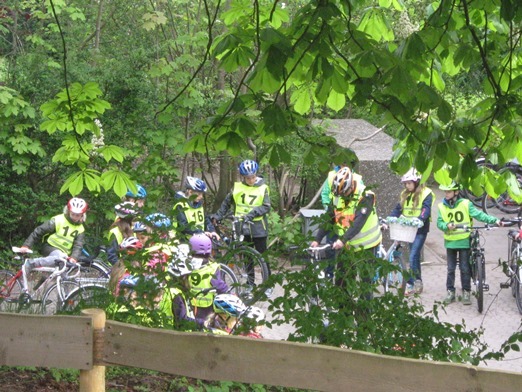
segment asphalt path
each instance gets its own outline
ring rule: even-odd
[[[484,309],[481,315],[478,311],[474,297],[471,306],[465,306],[459,300],[445,307],[445,312],[439,312],[439,320],[455,324],[464,323],[468,330],[483,329],[483,339],[491,349],[498,349],[513,333],[522,331],[522,318],[510,289],[500,289],[500,283],[506,282],[507,278],[498,264],[499,258],[506,261],[508,252],[507,245],[507,234],[508,228],[496,228],[483,232],[482,242],[485,249],[486,263],[486,275],[490,290],[484,293]],[[419,299],[426,309],[431,309],[435,302],[441,302],[446,294],[446,254],[442,233],[436,226],[437,209],[436,205],[432,215],[433,219],[425,246],[422,267],[424,290]],[[522,372],[522,353],[513,351],[507,354],[507,359],[500,361],[491,361],[478,366],[507,371]],[[263,334],[266,339],[285,340],[293,329],[291,325],[273,326],[272,329],[264,328]],[[461,294],[460,275],[457,268],[456,281],[457,295]],[[498,217],[509,216],[497,210],[491,210],[491,214]],[[276,287],[272,298],[282,294],[282,287]],[[436,190],[437,199],[436,204],[442,200],[443,194]],[[267,309],[269,303],[260,303],[260,307]]]

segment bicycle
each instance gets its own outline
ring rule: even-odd
[[[479,230],[491,230],[490,225],[480,226],[457,225],[454,227],[463,229],[470,232],[470,254],[469,259],[472,281],[476,289],[475,294],[477,301],[477,306],[479,313],[482,313],[484,301],[484,291],[489,291],[489,285],[486,281],[485,250],[483,246],[481,246],[480,239],[481,235]]]
[[[499,259],[499,265],[502,265],[503,271],[508,277],[508,282],[499,283],[501,288],[511,288],[512,295],[515,299],[520,314],[522,314],[522,226],[522,220],[519,216],[518,218],[506,220],[503,222],[510,224],[518,224],[518,230],[509,230],[507,235],[508,237],[508,258],[507,262],[501,262]]]
[[[106,284],[97,280],[93,280],[74,289],[69,293],[65,299],[65,305],[63,310],[68,314],[79,314],[82,309],[92,307],[106,308],[109,303],[113,301],[113,296]],[[229,288],[229,292],[232,292],[238,296],[238,279],[232,270],[227,265],[220,265],[223,279]],[[132,299],[133,285],[124,285],[121,287],[127,289],[126,297],[129,302]],[[190,277],[197,280],[196,273]],[[207,293],[211,289],[205,289],[204,292]]]
[[[78,279],[85,283],[89,283],[93,279],[98,279],[102,282],[107,283],[109,278],[112,267],[109,263],[104,261],[104,259],[99,255],[103,255],[107,252],[104,246],[97,246],[91,255],[86,248],[82,248],[82,254],[78,261],[82,267],[80,276]]]
[[[488,209],[495,207],[501,211],[508,214],[516,214],[520,215],[522,211],[522,204],[514,200],[507,191],[499,195],[496,199],[489,196],[485,193],[483,193],[481,206],[484,212],[488,213]],[[518,186],[520,191],[522,188],[522,166],[516,162],[509,162],[496,172],[514,176],[514,180]],[[510,186],[515,186],[515,183]]]
[[[392,267],[390,271],[381,278],[380,278],[378,270],[375,280],[381,279],[381,282],[383,286],[384,293],[390,292],[394,287],[398,293],[404,293],[406,284],[406,280],[403,275],[403,271],[406,271],[408,267],[402,257],[402,250],[401,252],[402,245],[400,241],[394,240],[387,250],[382,243],[379,246],[377,252],[377,257],[389,262]]]
[[[13,247],[12,250],[16,255],[14,260],[20,260],[22,264],[19,270],[15,273],[8,270],[0,270],[0,311],[9,311],[33,313],[54,314],[60,310],[68,293],[80,285],[74,280],[80,272],[80,265],[66,261],[60,258],[55,259],[56,266],[52,267],[34,267],[31,274],[39,274],[38,278],[30,283],[28,275],[24,266],[25,262],[32,251],[23,248]],[[37,305],[36,309],[31,305]]]
[[[222,241],[217,241],[213,239],[215,250],[214,255],[217,261],[229,267],[234,273],[238,279],[238,295],[246,305],[251,305],[266,293],[264,288],[260,291],[255,290],[264,284],[269,276],[269,269],[267,263],[259,252],[252,247],[247,245],[243,242],[244,236],[242,233],[245,222],[240,218],[234,216],[230,216],[225,218],[231,220],[231,226],[229,230],[222,224],[216,222],[216,230],[222,239]]]

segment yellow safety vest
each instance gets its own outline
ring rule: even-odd
[[[109,232],[106,239],[111,240],[111,237],[114,236],[118,244],[121,244],[123,241],[123,235],[118,227],[113,227]]]
[[[472,226],[472,219],[469,213],[469,205],[470,201],[466,199],[460,199],[459,203],[453,208],[451,208],[443,203],[439,203],[439,212],[442,219],[445,223],[453,222],[454,224]],[[444,239],[448,241],[454,241],[464,239],[469,237],[471,233],[463,229],[457,229],[453,230],[448,230],[444,232]]]
[[[356,209],[362,197],[365,187],[358,182],[357,187],[347,206],[343,198],[338,198],[337,202],[337,206],[335,210],[335,232],[341,237],[348,229],[355,218]],[[378,245],[382,240],[382,235],[379,224],[377,213],[374,205],[372,210],[361,231],[348,241],[348,245],[355,248],[362,249],[370,249]],[[366,193],[374,194],[372,192],[366,191]]]
[[[169,317],[174,317],[172,310],[172,305],[173,299],[180,294],[184,302],[187,314],[187,317],[195,319],[192,309],[187,302],[186,298],[183,292],[178,288],[171,288],[167,290],[166,289],[160,301],[159,308],[161,312]]]
[[[402,214],[406,217],[418,217],[422,210],[422,204],[428,195],[432,194],[432,206],[434,205],[435,197],[431,189],[425,187],[420,197],[420,201],[417,206],[413,206],[413,197],[408,197],[405,201],[403,208]]]
[[[174,205],[174,210],[176,210],[178,206],[181,206],[185,214],[187,221],[191,226],[199,229],[204,230],[204,223],[205,219],[204,212],[203,203],[201,203],[201,206],[197,208],[191,207],[188,202],[184,201],[180,201]],[[177,227],[177,222],[174,222],[174,226]]]
[[[75,238],[85,230],[83,224],[74,225],[68,221],[64,214],[53,217],[55,224],[55,232],[48,237],[47,242],[50,245],[63,251],[64,253],[69,254],[72,249]]]
[[[211,280],[219,267],[218,262],[211,262],[198,270],[192,271],[189,277],[190,284],[191,302],[194,307],[208,307],[212,305],[215,294],[211,292],[203,295],[200,294],[201,291],[212,287]]]
[[[263,203],[265,192],[268,191],[268,186],[264,184],[260,186],[249,186],[240,182],[235,182],[232,194],[235,204],[235,215],[239,217],[246,215],[255,207],[261,206]],[[255,222],[263,219],[262,215],[253,219]]]

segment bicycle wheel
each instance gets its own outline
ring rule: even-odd
[[[15,275],[13,272],[6,270],[0,270],[0,311],[5,312],[12,311],[16,311],[18,307],[18,301],[22,292],[22,285],[19,279],[14,279]]]
[[[516,273],[513,279],[515,293],[515,297],[518,309],[520,314],[522,314],[522,266],[518,265],[515,271]]]
[[[218,258],[219,262],[229,267],[238,279],[237,288],[238,294],[245,304],[250,305],[257,301],[263,296],[264,292],[257,289],[260,286],[268,279],[269,274],[267,265],[261,254],[254,249],[247,246],[239,246],[236,248],[231,248],[223,255]]]
[[[87,261],[81,262],[81,268],[80,275],[79,279],[86,279],[84,280],[93,279],[108,279],[110,275],[111,268],[101,261],[96,260],[91,261]]]
[[[63,280],[59,283],[57,282],[48,288],[43,295],[40,308],[42,314],[51,315],[55,314],[61,311],[66,297],[70,293],[79,287],[79,285],[77,282],[69,280]]]
[[[474,265],[474,268],[476,268],[476,285],[477,291],[476,295],[477,299],[477,307],[480,314],[483,310],[483,301],[484,297],[483,297],[485,278],[485,262],[484,257],[485,256],[481,255],[476,258]]]
[[[65,314],[80,314],[82,309],[93,308],[97,308],[104,309],[112,302],[113,298],[108,289],[99,285],[87,285],[78,287],[69,293],[65,299],[62,308],[60,309],[60,313]]]
[[[220,269],[222,273],[222,277],[225,282],[229,288],[229,292],[235,294],[239,296],[240,292],[238,285],[239,281],[237,277],[230,267],[226,266],[228,265],[221,264]]]

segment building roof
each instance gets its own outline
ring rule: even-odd
[[[340,146],[344,147],[348,147],[355,151],[360,161],[387,161],[391,160],[394,140],[378,128],[366,121],[361,119],[333,119],[325,120],[322,125],[327,128],[327,133],[335,138]]]

